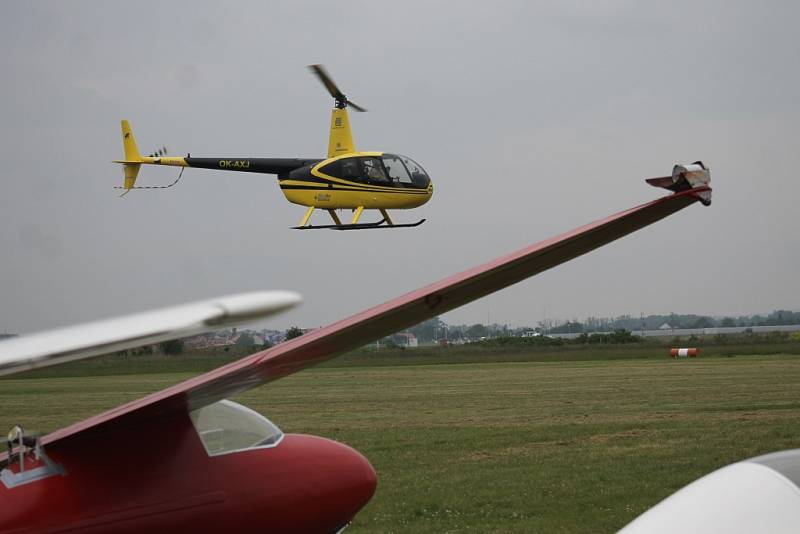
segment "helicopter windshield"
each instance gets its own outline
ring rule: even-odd
[[[398,155],[384,154],[382,158],[383,163],[390,178],[394,183],[411,187],[414,185],[410,174]]]
[[[391,160],[394,162],[402,162],[410,175],[411,186],[422,188],[427,188],[430,183],[430,179],[424,168],[409,157],[400,155],[384,154],[383,157],[384,163],[389,170],[391,165],[386,160]],[[390,163],[396,168],[396,163]],[[392,176],[392,170],[388,171]],[[408,183],[401,180],[399,180],[403,183]]]
[[[366,183],[387,186],[415,188],[427,188],[430,183],[428,175],[420,165],[410,158],[406,156],[390,154],[383,154],[380,158],[371,156],[353,157],[338,159],[320,167],[319,171],[327,176]]]

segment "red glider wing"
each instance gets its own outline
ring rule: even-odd
[[[584,254],[666,217],[698,201],[710,201],[711,188],[705,185],[676,193],[594,222],[553,238],[545,240],[406,294],[330,325],[189,380],[57,431],[45,437],[43,443],[52,443],[83,432],[101,432],[112,427],[136,425],[176,410],[192,410],[296,372],[473,301]]]

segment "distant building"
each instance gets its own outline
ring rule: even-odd
[[[284,333],[280,332],[276,332],[268,334],[267,339],[271,345],[276,345],[285,341],[285,337]]]
[[[404,347],[413,348],[418,346],[418,339],[413,333],[407,332],[396,334],[393,338],[395,342],[399,346]]]
[[[215,333],[211,333],[194,336],[184,339],[184,344],[186,348],[195,349],[206,349],[216,347],[220,347],[234,344],[233,338],[226,335]]]
[[[668,330],[673,330],[673,328],[670,324],[666,323],[663,323],[658,329],[663,331]]]

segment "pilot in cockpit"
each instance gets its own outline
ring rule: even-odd
[[[364,161],[364,166],[367,177],[369,180],[381,182],[388,182],[388,179],[379,161],[370,159]]]

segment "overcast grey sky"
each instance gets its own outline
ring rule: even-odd
[[[696,206],[600,250],[445,316],[450,323],[494,322],[529,325],[547,317],[683,312],[735,314],[799,308],[798,125],[800,3],[787,2],[692,1],[652,2],[607,0],[590,2],[4,2],[0,24],[0,252],[0,331],[27,332],[126,312],[251,289],[292,289],[305,295],[304,306],[270,325],[316,327],[499,255],[661,195],[642,179],[669,173],[674,163],[702,159],[712,166],[713,206]],[[294,231],[304,208],[286,203],[272,176],[187,169],[180,185],[165,191],[137,191],[117,199],[122,170],[109,162],[122,156],[118,120],[129,118],[143,153],[165,145],[174,153],[199,156],[320,157],[325,153],[331,99],[304,67],[323,62],[348,96],[371,111],[351,116],[357,148],[407,153],[427,168],[436,186],[433,201],[418,209],[394,214],[397,221],[429,220],[416,229],[360,232]],[[174,180],[174,170],[144,168],[138,185],[159,185]]]

